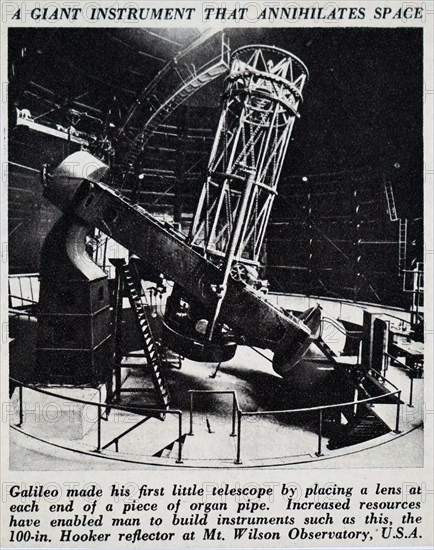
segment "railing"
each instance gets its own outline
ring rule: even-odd
[[[19,421],[15,428],[21,428],[24,422],[23,393],[23,388],[63,400],[88,406],[97,407],[98,411],[97,419],[96,446],[92,453],[100,453],[113,444],[117,453],[119,446],[119,440],[147,421],[153,415],[172,415],[178,417],[178,439],[176,463],[178,464],[183,463],[182,457],[183,443],[183,434],[182,419],[183,415],[182,410],[170,409],[135,407],[129,407],[98,402],[97,403],[77,398],[57,394],[57,393],[36,387],[27,385],[10,377],[9,381],[19,388],[19,393],[18,397],[19,407],[18,413]],[[102,420],[108,420],[108,411],[113,409],[140,415],[145,417],[129,428],[105,444],[102,443]],[[105,417],[103,413],[103,409],[108,410]],[[50,441],[41,439],[41,441],[50,444]],[[70,450],[75,450],[67,447],[65,447]]]
[[[190,429],[188,435],[193,436],[193,421],[194,399],[194,394],[221,394],[232,395],[233,399],[232,422],[232,430],[230,436],[235,438],[236,434],[236,413],[240,411],[240,406],[238,400],[237,395],[235,391],[227,390],[189,390],[190,396]]]
[[[9,295],[9,307],[16,309],[28,307],[37,303],[39,298],[39,273],[27,273],[23,274],[10,274],[8,279]]]
[[[396,363],[409,374],[410,383],[409,396],[409,400],[408,407],[412,408],[413,406],[414,383],[414,379],[420,377],[420,370],[411,365],[407,365],[401,361],[396,357],[387,352],[384,352],[384,356],[386,357],[387,361],[391,360]]]
[[[326,410],[339,409],[372,403],[393,395],[397,396],[395,427],[394,432],[399,434],[401,397],[401,390],[397,389],[382,395],[360,400],[355,400],[351,402],[319,406],[317,407],[268,411],[243,411],[240,406],[237,396],[236,391],[210,390],[189,390],[190,396],[190,430],[188,435],[193,436],[194,394],[225,394],[232,395],[233,400],[232,421],[232,431],[230,436],[237,437],[235,464],[242,464],[241,453],[242,418],[247,417],[260,416],[318,412],[318,440],[317,449],[315,455],[319,457],[323,456],[322,450],[323,434],[323,412]]]
[[[29,308],[24,309],[10,308],[8,310],[9,316],[10,318],[14,317],[15,318],[17,317],[26,319],[27,321],[36,320],[37,318],[37,313]]]
[[[337,330],[344,335],[349,338],[360,339],[363,335],[363,331],[351,331],[347,330],[342,326],[335,320],[331,318],[327,317],[322,317],[321,321],[321,325],[328,324],[332,326]]]
[[[10,377],[10,382],[16,385],[19,390],[18,401],[19,405],[18,416],[18,422],[14,428],[21,428],[24,422],[23,388],[63,400],[94,407],[98,409],[96,437],[96,447],[89,452],[100,454],[113,444],[117,453],[119,449],[119,441],[125,436],[143,424],[154,415],[172,415],[178,418],[177,456],[175,462],[179,464],[183,463],[182,453],[183,449],[183,411],[174,409],[147,408],[139,407],[130,407],[90,401],[62,395],[37,387],[27,385]],[[394,433],[400,434],[401,391],[390,383],[396,390],[374,397],[342,403],[306,408],[260,411],[242,411],[236,391],[230,390],[189,390],[190,396],[189,429],[188,436],[194,436],[194,395],[199,394],[216,394],[232,396],[232,427],[230,437],[236,437],[236,454],[234,463],[238,465],[242,464],[241,456],[242,444],[242,429],[244,417],[254,417],[278,415],[287,415],[301,413],[318,413],[317,447],[315,453],[317,457],[323,457],[323,437],[324,411],[370,404],[391,396],[397,397]],[[102,420],[108,420],[108,413],[110,409],[123,411],[143,416],[140,420],[123,432],[104,444],[102,440]],[[50,441],[38,438],[41,441],[51,445]],[[69,447],[62,447],[68,450],[76,450]]]
[[[308,295],[297,293],[269,292],[266,299],[275,305],[284,309],[303,311],[318,304],[319,303],[323,308],[324,314],[330,315],[340,321],[347,321],[358,325],[363,326],[363,312],[367,309],[383,314],[408,324],[410,323],[410,313],[401,308],[364,301],[356,301],[348,299],[317,295]]]

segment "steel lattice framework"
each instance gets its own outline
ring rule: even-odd
[[[202,191],[189,236],[191,245],[202,250],[205,255],[215,259],[222,257],[227,267],[237,264],[244,270],[246,264],[258,265],[265,233],[279,178],[295,119],[299,117],[298,108],[301,101],[303,88],[308,77],[307,68],[297,57],[283,50],[271,46],[253,45],[238,49],[233,54],[230,73],[227,78],[221,114],[208,166],[208,175]]]

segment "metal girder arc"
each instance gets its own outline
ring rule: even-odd
[[[221,283],[221,271],[212,263],[196,252],[173,230],[160,223],[142,208],[132,204],[106,185],[97,181],[104,174],[99,161],[84,151],[70,155],[55,171],[46,184],[45,195],[63,211],[77,217],[91,227],[96,227],[108,235],[182,287],[203,304],[211,307],[217,303],[217,296],[212,287]],[[273,350],[283,342],[295,352],[309,339],[311,331],[302,321],[267,302],[263,296],[249,289],[243,282],[229,279],[226,295],[221,308],[221,319],[249,344]],[[76,167],[84,165],[94,167],[86,177],[79,177],[87,171]],[[72,167],[68,178],[68,167]]]

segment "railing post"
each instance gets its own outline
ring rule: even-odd
[[[396,418],[395,433],[401,433],[399,429],[400,419],[400,414],[401,396],[401,392],[400,390],[397,396],[398,396],[397,410],[396,414]]]
[[[357,386],[355,389],[354,401],[356,401],[355,405],[354,403],[354,408],[353,413],[354,411],[354,416],[356,416],[358,411],[358,403],[357,403],[359,399],[359,391]]]
[[[101,451],[101,409],[100,405],[97,405],[98,412],[97,421],[97,447],[95,451],[95,452],[100,453]]]
[[[323,456],[322,451],[322,438],[323,418],[323,411],[322,408],[319,412],[319,422],[318,441],[318,451],[315,453],[317,457],[319,457]]]
[[[182,449],[183,445],[182,438],[182,413],[179,413],[178,416],[178,456],[176,461],[177,465],[183,463],[182,456]]]
[[[233,393],[233,401],[232,420],[232,431],[230,435],[231,437],[235,437],[236,435],[236,412],[237,414],[236,398],[235,393]]]
[[[21,427],[23,423],[23,387],[21,383],[19,386],[19,420],[18,427]]]
[[[238,428],[237,431],[237,443],[236,450],[237,452],[236,457],[235,464],[242,464],[241,457],[241,429],[242,413],[239,411],[237,411]]]
[[[122,350],[123,328],[123,314],[122,299],[123,285],[121,267],[116,264],[115,278],[116,283],[115,306],[115,320],[114,324],[115,344],[115,384],[114,397],[115,401],[119,402],[121,397],[122,373]]]
[[[192,436],[194,435],[193,430],[193,397],[194,395],[192,391],[190,393],[190,428],[189,433],[188,435]]]
[[[414,382],[414,374],[412,370],[410,370],[410,393],[408,407],[413,408],[413,400]]]

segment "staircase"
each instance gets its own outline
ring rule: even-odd
[[[340,418],[332,417],[329,426],[329,439],[328,448],[332,450],[363,443],[387,434],[391,432],[390,422],[384,416],[383,405],[391,405],[404,404],[397,395],[390,395],[390,392],[374,373],[364,373],[363,379],[357,385],[358,391],[357,395],[360,400],[377,397],[375,404],[369,403],[358,404],[355,410],[354,405],[343,407],[340,411]],[[345,370],[341,370],[340,375],[341,382],[348,381],[352,388],[355,381],[352,382]],[[343,401],[349,401],[348,394],[342,394],[338,397]],[[341,389],[346,387],[341,383]],[[376,413],[374,407],[378,407]]]
[[[336,433],[329,438],[328,448],[332,450],[354,445],[371,440],[391,432],[391,428],[375,413],[370,405],[365,405],[359,405],[357,413],[350,419],[347,425],[341,425]]]
[[[142,300],[141,293],[136,282],[136,276],[130,265],[123,263],[121,270],[130,304],[141,336],[144,352],[147,363],[147,367],[150,369],[152,378],[158,398],[159,408],[169,409],[170,396],[166,380],[162,371],[162,364],[159,352],[151,330],[149,321],[144,304]]]
[[[399,403],[403,405],[403,401],[396,395],[390,395],[388,390],[384,384],[375,376],[375,374],[366,373],[364,379],[360,383],[359,389],[362,393],[363,398],[375,397],[379,397],[384,396],[383,398],[377,400],[375,404],[390,404],[395,405]]]
[[[328,345],[322,338],[320,335],[317,339],[313,340],[313,342],[317,347],[325,356],[331,363],[335,364],[336,362],[336,354]]]

